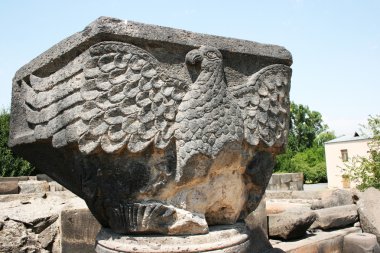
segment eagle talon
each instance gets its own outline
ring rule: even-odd
[[[143,203],[124,203],[117,206],[107,208],[107,212],[110,226],[115,232],[123,234],[127,233],[136,234],[149,234],[149,233],[178,235],[191,234],[203,234],[208,233],[208,226],[204,216],[200,214],[192,213],[183,209],[157,202],[147,202]]]

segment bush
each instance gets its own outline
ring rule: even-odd
[[[324,149],[323,147],[314,147],[305,150],[304,152],[297,153],[292,159],[293,164],[296,172],[303,172],[304,176],[305,183],[316,183],[327,182],[327,176],[325,160]]]
[[[319,146],[306,149],[302,152],[292,153],[294,152],[288,152],[284,154],[277,157],[277,161],[276,168],[280,168],[275,172],[302,172],[304,176],[304,181],[307,183],[316,183],[327,182],[326,166],[325,161],[324,148]]]
[[[0,176],[6,177],[7,176],[22,176],[29,175],[33,172],[34,168],[26,161],[21,158],[14,155],[12,151],[7,145],[8,138],[9,134],[9,127],[10,115],[8,111],[2,109],[0,112]]]

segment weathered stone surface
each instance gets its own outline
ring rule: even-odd
[[[61,235],[59,231],[59,220],[58,218],[60,210],[67,204],[73,204],[78,205],[78,202],[85,206],[83,201],[69,192],[64,192],[60,194],[34,194],[12,195],[5,196],[0,199],[0,252],[28,252],[45,253],[49,252],[56,253],[61,253],[60,243],[59,239]]]
[[[278,174],[273,174],[271,178],[267,187],[267,190],[284,190],[299,191],[303,190],[303,173],[276,173]]]
[[[36,180],[40,181],[44,181],[51,182],[54,180],[52,179],[47,175],[45,174],[37,174],[36,176]]]
[[[19,177],[0,177],[0,182],[1,182],[18,181],[16,182],[20,181],[25,181],[29,180],[29,177],[27,176],[21,176]]]
[[[277,191],[271,190],[267,191],[266,192],[267,198],[270,199],[297,199],[312,200],[320,198],[323,192],[324,191],[303,191],[279,190]]]
[[[249,230],[250,236],[250,241],[249,252],[265,252],[267,253],[284,252],[277,249],[272,249],[272,247],[268,240],[268,226],[266,210],[266,200],[264,196],[258,207],[250,214],[246,217],[245,222]]]
[[[364,232],[375,234],[380,245],[380,214],[379,216],[380,208],[380,191],[374,188],[369,188],[362,193],[358,202],[358,211],[361,225]]]
[[[282,213],[282,212],[291,211],[308,211],[312,210],[310,208],[311,204],[307,203],[306,203],[302,200],[294,202],[292,202],[292,200],[281,199],[283,200],[268,200],[266,204],[266,211],[268,215]]]
[[[319,198],[319,199],[314,201],[311,207],[311,209],[316,210],[314,209],[319,209],[337,206],[348,205],[353,204],[353,196],[352,192],[348,190],[339,189],[336,189],[332,190],[326,190],[322,192]]]
[[[349,234],[344,237],[343,250],[344,253],[380,253],[380,248],[375,235],[367,233],[351,233],[353,234]]]
[[[2,181],[4,182],[0,182],[0,195],[9,194],[18,194],[19,192],[19,190],[18,181]]]
[[[353,204],[351,205],[347,205],[327,208],[316,210],[314,211],[317,217],[314,223],[312,224],[311,228],[320,228],[325,230],[335,228],[340,228],[345,227],[349,225],[353,225],[358,219],[357,206]]]
[[[41,248],[46,249],[53,249],[53,244],[56,239],[57,235],[59,234],[59,230],[58,221],[56,221],[49,226],[48,226],[38,234],[37,239],[40,244]],[[57,251],[57,249],[54,250]]]
[[[164,252],[226,252],[249,252],[249,235],[244,224],[238,222],[237,224],[228,226],[215,226],[210,229],[210,233],[203,235],[193,235],[184,237],[180,236],[121,236],[107,229],[102,229],[97,238],[97,242],[96,249],[98,253],[135,252],[163,253]]]
[[[360,228],[351,227],[347,228],[330,231],[319,231],[312,234],[302,239],[284,242],[271,240],[271,242],[274,246],[283,250],[288,253],[322,253],[343,252],[343,244],[344,236],[351,233],[356,233],[360,232]]]
[[[269,249],[263,252],[264,253],[284,253],[286,252],[278,248],[271,248],[273,249]]]
[[[38,243],[36,234],[32,232],[27,230],[26,226],[22,223],[11,220],[6,220],[0,231],[0,252],[48,252],[46,251],[40,251]]]
[[[100,18],[78,33],[59,43],[19,70],[15,76],[13,86],[11,127],[9,143],[15,153],[22,155],[50,177],[85,200],[91,211],[102,225],[120,233],[206,234],[208,225],[233,224],[257,208],[272,173],[275,155],[283,151],[288,136],[289,96],[292,60],[290,53],[282,47],[214,36],[108,18]]]
[[[78,207],[70,208],[72,207],[68,207],[61,211],[61,231],[62,235],[61,241],[62,253],[78,252],[85,253],[91,253],[95,252],[95,239],[97,234],[100,230],[101,226],[88,209],[83,207],[82,208]]]
[[[48,183],[49,185],[49,189],[51,192],[62,191],[66,190],[63,186],[54,181],[52,181]]]
[[[268,215],[268,226],[269,236],[273,238],[279,238],[287,240],[301,238],[306,234],[306,231],[316,219],[316,215],[311,211],[289,211],[283,212],[278,214]]]
[[[19,193],[21,194],[30,193],[41,193],[48,192],[49,190],[49,183],[45,181],[41,181],[30,180],[26,181],[20,181],[18,184],[18,185],[20,189]]]
[[[268,229],[267,215],[266,208],[266,200],[265,195],[260,202],[259,206],[245,218],[245,223],[250,230],[253,231],[261,230],[263,234],[267,237],[268,237],[267,233]]]
[[[313,200],[318,198],[322,195],[324,191],[323,190],[318,191],[318,190],[316,191],[292,191],[291,194],[293,199],[302,199]]]

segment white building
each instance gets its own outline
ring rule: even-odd
[[[343,136],[332,140],[325,143],[325,148],[326,164],[327,172],[328,188],[340,188],[355,187],[355,183],[349,181],[343,177],[344,162],[353,157],[357,156],[368,157],[369,153],[368,154],[369,149],[368,144],[371,139],[367,137],[361,136],[360,137],[356,132],[354,136]]]

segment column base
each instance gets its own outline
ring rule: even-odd
[[[143,253],[164,253],[169,252],[173,253],[178,252],[202,252],[225,253],[229,253],[238,252],[242,253],[247,252],[250,245],[249,240],[249,233],[244,223],[237,223],[233,225],[229,225],[211,226],[209,234],[197,235],[178,236],[152,235],[122,235],[111,231],[110,229],[102,228],[96,239],[96,253],[122,253],[126,252]]]

